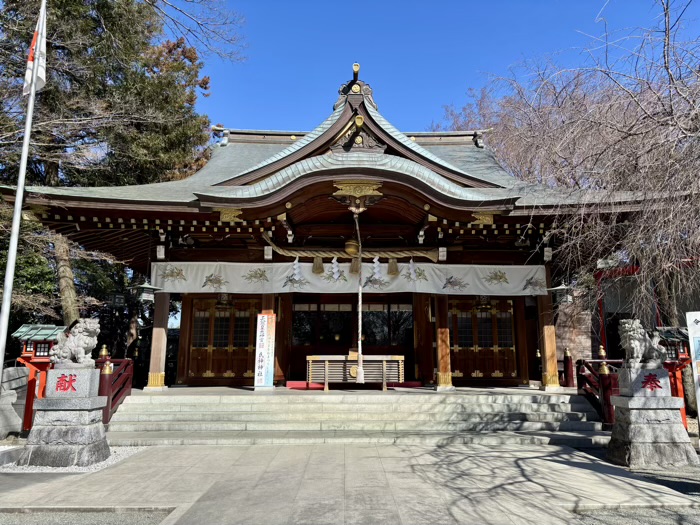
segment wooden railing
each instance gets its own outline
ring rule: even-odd
[[[590,359],[592,360],[577,360],[576,365],[577,391],[588,400],[602,419],[604,429],[609,430],[614,422],[614,409],[611,402],[612,395],[619,395],[618,368],[623,365],[623,360]]]
[[[103,410],[103,423],[107,425],[114,413],[127,396],[131,395],[132,384],[134,373],[134,365],[132,359],[98,359],[95,364],[101,371],[100,377],[99,396],[107,396],[107,403]],[[108,371],[111,366],[111,373]]]
[[[558,360],[558,365],[561,364],[558,368],[560,386],[572,388],[576,386],[575,381],[575,367],[573,358],[569,352],[567,347],[563,360]]]

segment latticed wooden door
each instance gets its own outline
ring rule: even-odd
[[[237,300],[232,301],[200,300],[193,300],[193,315],[191,344],[190,349],[189,376],[203,378],[252,378],[255,355],[255,331],[257,316],[261,308],[260,300]]]
[[[452,374],[455,379],[474,380],[485,380],[512,379],[518,377],[517,359],[514,332],[513,301],[502,299],[479,298],[471,300],[450,301],[448,325],[450,329],[451,357]]]

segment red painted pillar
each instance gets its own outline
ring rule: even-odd
[[[604,362],[600,364],[599,371],[599,383],[600,387],[599,392],[599,397],[602,408],[604,429],[608,430],[612,428],[615,418],[614,408],[611,401],[613,387],[612,382],[612,376],[609,371],[608,364]]]
[[[566,348],[564,358],[564,367],[565,387],[575,387],[574,376],[574,364],[573,359],[570,352],[568,348]]]

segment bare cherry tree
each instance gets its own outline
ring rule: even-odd
[[[700,70],[700,37],[683,24],[689,1],[656,0],[659,24],[621,37],[608,32],[594,41],[581,67],[566,70],[551,62],[527,64],[509,78],[495,79],[488,89],[472,94],[470,102],[462,109],[447,108],[443,126],[453,129],[490,128],[485,138],[504,167],[520,180],[544,184],[560,194],[562,205],[550,211],[556,218],[555,243],[559,271],[569,276],[591,276],[601,260],[617,261],[620,266],[637,267],[634,303],[638,312],[649,311],[653,303],[659,305],[662,322],[678,326],[685,298],[700,296]]]

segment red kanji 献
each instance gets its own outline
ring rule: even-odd
[[[76,390],[74,385],[77,378],[75,374],[71,374],[67,375],[63,373],[58,379],[56,385],[56,392],[67,392],[71,391],[75,392]]]
[[[663,388],[656,374],[652,374],[650,373],[645,376],[642,382],[642,388],[648,389],[652,391]]]

